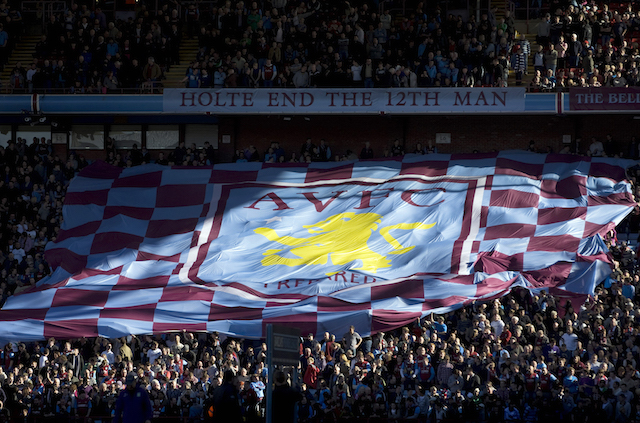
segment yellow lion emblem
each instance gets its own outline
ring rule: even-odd
[[[299,258],[291,258],[278,255],[285,249],[270,249],[263,253],[264,257],[261,262],[263,266],[282,265],[293,267],[303,265],[324,265],[328,263],[330,258],[332,265],[343,265],[356,260],[361,260],[362,266],[354,269],[375,273],[378,269],[390,267],[391,260],[385,255],[380,254],[370,249],[367,243],[370,237],[381,222],[381,215],[374,213],[361,213],[347,212],[334,215],[324,220],[311,225],[302,226],[313,236],[306,238],[302,238],[287,236],[279,236],[276,231],[270,228],[262,227],[255,229],[255,233],[289,248],[284,252]],[[412,250],[414,246],[403,247],[389,232],[393,230],[424,230],[432,228],[436,223],[426,224],[418,223],[402,223],[381,228],[379,234],[395,249],[388,254],[400,255]]]

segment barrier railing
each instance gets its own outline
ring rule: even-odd
[[[57,0],[45,1],[39,1],[27,0],[21,2],[21,14],[33,14],[37,17],[40,12],[42,27],[44,28],[50,16],[57,13],[64,12],[67,6],[66,2]]]
[[[71,416],[68,420],[61,419],[56,421],[60,422],[81,423],[95,423],[99,422],[106,423],[110,423],[114,420],[112,416],[108,416],[90,415],[92,416],[84,417]],[[187,416],[182,416],[178,417],[172,416],[159,416],[152,419],[153,422],[164,423],[183,423],[201,421],[201,419],[191,419]]]
[[[165,87],[160,83],[151,83],[152,85],[144,87],[132,88],[121,88],[103,91],[76,90],[72,88],[14,88],[7,86],[0,87],[0,94],[13,94],[17,95],[34,94],[79,95],[115,95],[148,94],[163,94],[165,88],[185,88],[183,87]],[[542,92],[569,92],[571,87],[567,87],[561,88],[555,87],[551,89],[541,88],[536,89],[528,86],[529,80],[523,80],[523,87],[527,89],[527,92],[535,93]],[[258,87],[259,90],[272,90],[281,89],[280,87]],[[372,89],[386,90],[390,87],[378,87]],[[307,90],[310,88],[290,88],[302,91]],[[568,71],[562,77],[565,81],[568,76]],[[328,89],[341,88],[343,87],[322,87]],[[400,89],[412,90],[412,88],[406,87]],[[436,88],[434,87],[421,87],[424,88]],[[450,87],[452,90],[458,87]],[[512,89],[516,86],[510,86]],[[237,87],[241,89],[244,87]]]
[[[162,94],[164,88],[162,82],[145,82],[142,86],[135,88],[130,88],[104,89],[100,91],[79,90],[79,91],[71,87],[63,88],[30,88],[24,87],[16,88],[9,86],[4,86],[0,87],[0,93],[5,94],[68,94],[72,95],[81,94],[107,95],[111,94],[115,95],[126,94]]]
[[[308,421],[334,421],[347,423],[406,423],[413,422],[424,423],[431,420],[426,416],[421,416],[415,419],[400,417],[381,417],[375,416],[365,417],[343,416],[337,416],[328,414],[326,419],[319,419],[318,416],[311,417]],[[207,421],[206,419],[201,418],[177,417],[162,416],[152,419],[153,422],[164,423],[189,423]],[[113,417],[109,416],[91,416],[81,418],[75,417],[71,417],[69,421],[75,423],[95,423],[99,421],[103,423],[112,423]],[[259,418],[255,421],[265,423],[265,418]],[[63,423],[64,420],[57,420]]]

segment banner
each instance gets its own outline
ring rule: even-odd
[[[64,205],[64,224],[57,240],[46,247],[46,259],[56,270],[51,276],[25,292],[8,299],[0,314],[0,339],[24,341],[49,337],[118,336],[179,330],[215,330],[243,337],[262,337],[267,323],[301,326],[304,332],[341,332],[347,319],[362,334],[391,329],[433,312],[444,313],[472,301],[503,296],[517,285],[532,290],[548,289],[565,298],[584,299],[610,271],[607,247],[600,236],[614,227],[636,206],[624,173],[631,161],[515,152],[472,155],[409,155],[392,160],[277,165],[268,163],[219,164],[212,167],[185,168],[150,165],[121,169],[98,162],[82,170],[69,186]]]
[[[622,87],[601,87],[597,88],[571,88],[569,91],[570,111],[629,111],[638,112],[640,109],[640,87],[630,87],[626,88]]]
[[[373,114],[476,113],[519,113],[525,111],[525,88],[452,88],[430,89],[417,88],[387,89],[223,89],[184,89],[165,89],[163,95],[163,112],[168,113],[254,114],[263,113],[291,114],[338,113]]]

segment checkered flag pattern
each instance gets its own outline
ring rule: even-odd
[[[122,337],[129,334],[160,333],[161,331],[216,331],[252,339],[265,336],[268,323],[298,326],[304,333],[329,331],[341,334],[347,321],[363,335],[401,326],[430,313],[443,313],[480,299],[499,298],[517,286],[532,290],[548,290],[563,300],[582,301],[610,273],[610,260],[602,237],[636,207],[624,170],[633,163],[622,160],[517,152],[468,155],[409,155],[396,158],[360,162],[272,164],[269,163],[219,164],[212,167],[164,167],[157,164],[121,169],[99,162],[84,168],[69,186],[63,210],[64,222],[58,238],[47,246],[46,258],[55,270],[52,275],[28,290],[10,298],[0,312],[0,339],[28,341],[52,337],[74,338],[82,336]],[[238,223],[239,216],[247,216],[253,209],[267,209],[270,214],[260,223],[285,221],[275,211],[304,220],[310,212],[291,205],[281,190],[336,191],[346,184],[368,187],[370,197],[381,203],[395,200],[389,196],[371,194],[376,189],[401,190],[404,203],[417,205],[412,195],[426,189],[406,188],[411,184],[430,184],[444,192],[458,186],[459,208],[446,211],[458,217],[456,226],[440,232],[430,242],[442,242],[448,249],[418,244],[403,261],[392,260],[390,269],[365,271],[359,259],[329,268],[320,266],[264,266],[264,250],[251,250],[256,231],[244,232],[251,218]],[[330,206],[332,195],[336,196],[335,208],[352,203],[340,202],[339,194],[329,194],[308,205],[314,213]],[[244,195],[253,192],[268,193],[263,199]]]

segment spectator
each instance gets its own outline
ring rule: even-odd
[[[508,423],[515,423],[520,421],[520,413],[518,409],[516,408],[512,402],[510,402],[506,408],[505,406],[504,415],[504,421]]]
[[[133,374],[128,374],[126,380],[126,388],[118,396],[115,407],[113,423],[150,423],[153,413],[152,405],[146,390],[137,385],[137,377]]]
[[[307,71],[307,67],[306,66],[302,66],[300,70],[293,76],[293,83],[296,88],[305,88],[309,86],[309,75]]]
[[[373,149],[371,148],[370,143],[369,141],[365,142],[365,145],[361,151],[360,155],[360,159],[370,159],[374,157]]]
[[[515,55],[513,56],[511,65],[514,70],[516,74],[516,85],[522,85],[522,79],[527,67],[526,58],[522,48],[520,46],[516,46],[517,50]]]
[[[102,85],[106,88],[107,92],[112,93],[117,91],[119,87],[119,83],[113,71],[108,71],[106,76],[105,77]]]
[[[294,414],[295,404],[300,401],[302,397],[298,391],[289,386],[286,374],[281,371],[277,371],[274,376],[275,386],[273,392],[273,420],[284,423],[292,423],[295,421]]]
[[[362,344],[363,340],[359,334],[355,330],[355,326],[351,325],[348,332],[344,334],[343,339],[344,344],[346,349],[352,351],[354,355],[358,347]]]
[[[243,421],[239,404],[239,393],[233,382],[235,377],[235,376],[232,370],[225,370],[224,377],[222,384],[213,390],[214,421],[237,422]]]
[[[589,151],[590,155],[594,157],[598,157],[603,156],[604,152],[604,147],[601,141],[599,141],[594,137],[592,137],[592,141],[589,147]]]
[[[111,366],[113,364],[115,363],[115,354],[112,349],[112,344],[108,343],[105,350],[101,354]]]
[[[143,88],[150,90],[154,89],[159,81],[162,74],[162,72],[159,66],[155,61],[154,57],[149,57],[147,63],[144,67],[142,71],[143,79],[144,81]]]
[[[582,52],[582,45],[577,38],[577,34],[573,33],[571,36],[571,40],[568,44],[568,46],[566,54],[569,67],[578,67],[580,59]]]
[[[9,43],[9,35],[4,28],[4,24],[0,23],[0,71],[2,71],[7,63],[9,56],[10,52]]]

